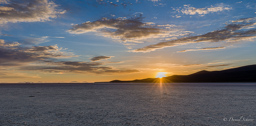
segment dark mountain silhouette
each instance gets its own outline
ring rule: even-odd
[[[235,68],[225,70],[217,71],[207,71],[205,70],[201,71],[188,75],[175,75],[163,78],[165,83],[178,82],[256,82],[256,65],[248,65],[250,66],[246,66]],[[160,79],[156,78],[148,78],[146,79],[135,80],[129,81],[125,81],[115,80],[109,82],[113,83],[154,83],[158,81]]]

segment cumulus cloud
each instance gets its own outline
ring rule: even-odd
[[[92,58],[91,57],[91,61],[97,61],[107,59],[109,59],[114,56],[97,56]]]
[[[62,51],[62,48],[60,48],[56,45],[52,46],[42,46],[24,47],[20,46],[20,43],[16,42],[10,43],[5,43],[5,41],[4,40],[0,40],[0,66],[17,66],[33,62],[39,61],[43,61],[49,59],[56,58],[60,58],[71,57],[75,55],[65,52]]]
[[[71,29],[67,31],[73,34],[80,34],[90,32],[95,32],[98,30],[99,30],[103,33],[104,33],[113,37],[117,37],[123,40],[146,37],[152,35],[160,34],[161,32],[161,30],[157,28],[152,27],[142,22],[142,18],[140,15],[140,17],[128,19],[116,18],[118,19],[111,19],[103,18],[99,20],[92,22],[86,22],[81,24],[75,25],[74,25],[72,29]]]
[[[15,47],[20,45],[21,44],[17,42],[9,43],[4,43],[6,42],[2,39],[0,39],[0,47]]]
[[[1,0],[0,3],[4,5],[0,7],[0,24],[8,23],[9,22],[13,23],[20,22],[39,22],[48,21],[52,18],[56,18],[58,14],[62,14],[66,12],[61,10],[56,9],[57,7],[57,5],[53,2],[46,0]]]
[[[226,5],[225,6],[222,2],[222,4],[219,4],[215,6],[208,7],[202,8],[198,8],[192,7],[189,5],[184,5],[184,8],[180,11],[184,14],[189,15],[195,15],[197,14],[202,16],[207,14],[212,13],[219,12],[227,10],[231,10],[232,8]]]
[[[81,34],[91,32],[97,32],[101,33],[96,35],[101,35],[105,37],[109,37],[113,39],[122,40],[122,42],[129,42],[142,43],[148,39],[150,38],[152,41],[152,39],[163,38],[173,36],[178,36],[181,34],[186,34],[186,31],[176,28],[173,26],[164,27],[164,25],[156,25],[152,22],[148,22],[144,23],[142,21],[142,14],[139,14],[139,15],[129,19],[123,18],[110,19],[104,18],[101,19],[93,22],[88,22],[90,21],[80,24],[74,25],[72,26],[74,27],[67,31],[72,34]]]
[[[200,51],[204,50],[202,51],[207,50],[213,50],[224,49],[227,47],[222,47],[224,46],[220,47],[210,47],[197,49],[190,49],[179,51],[177,52],[183,52],[196,51]]]
[[[158,49],[180,45],[182,45],[190,43],[209,42],[220,42],[224,41],[228,42],[241,41],[250,41],[256,38],[256,29],[254,28],[256,24],[255,22],[255,18],[245,18],[247,19],[242,19],[235,21],[230,24],[227,25],[223,28],[222,29],[206,33],[206,34],[195,36],[185,37],[169,41],[163,42],[158,43],[134,50],[132,51],[135,52],[147,52],[154,51]]]

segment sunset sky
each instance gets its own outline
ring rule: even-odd
[[[0,0],[0,83],[9,82],[92,82],[117,80],[129,80],[155,77],[157,72],[167,72],[166,76],[175,75],[184,75],[193,73],[202,70],[219,70],[237,67],[247,65],[256,64],[256,4],[255,0],[211,0],[207,1],[197,0]]]

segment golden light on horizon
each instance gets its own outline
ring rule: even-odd
[[[156,74],[156,78],[159,78],[159,87],[162,94],[163,91],[163,77],[166,77],[166,75],[168,73],[164,72],[159,72]]]
[[[168,73],[164,72],[158,72],[156,76],[156,78],[161,78],[166,77],[166,74]]]

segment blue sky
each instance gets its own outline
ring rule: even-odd
[[[167,72],[167,76],[175,74],[190,74],[202,70],[221,70],[246,65],[255,64],[256,60],[255,42],[256,32],[255,26],[256,24],[256,2],[252,0],[243,1],[239,0],[227,0],[223,1],[219,0],[212,1],[186,0],[176,1],[178,0],[71,0],[0,0],[0,82],[84,82],[107,81],[115,79],[127,80],[154,77],[157,72]]]

